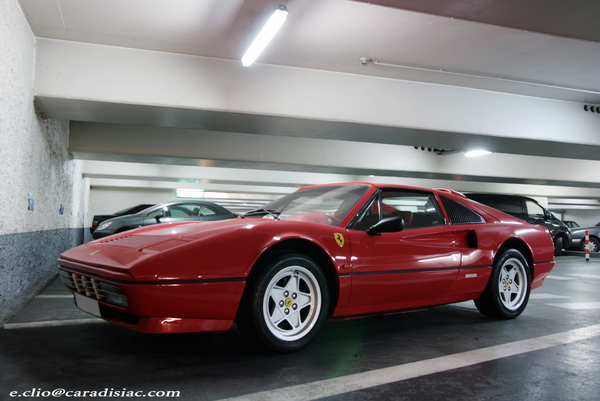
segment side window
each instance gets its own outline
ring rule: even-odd
[[[534,218],[544,218],[545,216],[544,209],[538,204],[537,203],[530,200],[525,200],[525,203],[528,216]]]
[[[164,215],[166,213],[168,209],[165,207],[163,208],[161,208],[154,210],[146,215],[146,217],[150,218],[154,218],[159,215],[162,214]]]
[[[207,207],[206,205],[202,207],[200,214],[203,216],[210,216],[218,214],[216,211],[209,207]]]
[[[433,195],[429,193],[391,190],[384,190],[373,201],[361,214],[352,228],[358,230],[366,230],[374,224],[384,218],[397,216],[403,218],[405,229],[411,229],[438,226],[444,224],[444,220]]]
[[[368,230],[371,226],[377,223],[381,218],[379,213],[380,207],[380,200],[379,196],[373,200],[363,212],[359,215],[357,219],[349,228],[357,230],[364,231]]]
[[[520,198],[514,198],[511,197],[507,198],[503,198],[497,201],[497,209],[509,214],[516,215],[523,215],[523,207]]]
[[[186,207],[182,205],[177,205],[179,206],[173,206],[169,208],[170,216],[171,217],[189,217],[192,213],[192,211],[187,209]]]
[[[184,204],[178,204],[169,206],[165,214],[166,217],[189,217],[198,216],[205,212],[202,208],[202,205],[194,204],[195,203],[188,204],[182,203]]]

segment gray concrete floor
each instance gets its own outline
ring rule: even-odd
[[[68,291],[56,280],[0,330],[0,401],[19,398],[90,399],[138,399],[157,394],[159,399],[216,400],[231,398],[253,400],[517,400],[599,400],[600,394],[600,259],[585,260],[581,257],[563,255],[543,287],[534,291],[525,313],[512,321],[495,321],[482,316],[470,302],[433,308],[426,311],[327,323],[311,345],[298,353],[287,355],[268,354],[251,346],[234,327],[229,332],[162,335],[143,335],[117,327],[79,311],[73,304]]]

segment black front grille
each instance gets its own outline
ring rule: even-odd
[[[141,317],[123,312],[106,306],[100,303],[100,308],[101,314],[103,318],[112,319],[126,323],[132,325],[137,325],[141,319]]]
[[[95,278],[62,270],[59,270],[59,275],[63,284],[81,294],[99,300],[105,300],[104,290],[101,287],[101,282]]]

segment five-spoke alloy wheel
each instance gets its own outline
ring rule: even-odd
[[[520,252],[514,249],[507,249],[499,253],[493,268],[487,287],[479,298],[475,300],[475,304],[480,312],[490,317],[505,319],[509,319],[514,318],[521,314],[525,308],[528,301],[531,288],[531,277],[528,263]]]
[[[249,290],[249,296],[245,297],[238,316],[238,325],[244,334],[273,350],[279,352],[292,352],[300,349],[307,345],[327,317],[327,313],[329,306],[329,293],[326,279],[320,268],[312,259],[300,254],[293,254],[279,257],[267,265]]]

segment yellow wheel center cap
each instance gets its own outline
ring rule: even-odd
[[[285,301],[285,306],[288,307],[292,306],[293,302],[294,301],[290,298],[287,298]]]

